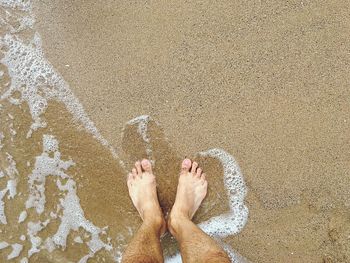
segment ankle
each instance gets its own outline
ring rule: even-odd
[[[178,211],[172,211],[170,214],[167,222],[168,228],[171,234],[175,237],[180,233],[182,228],[187,222],[191,222],[191,221],[188,215],[185,213]]]
[[[143,222],[144,224],[152,226],[158,233],[159,230],[160,235],[163,235],[165,233],[166,229],[166,223],[163,216],[162,215],[154,214],[145,214],[144,217]]]

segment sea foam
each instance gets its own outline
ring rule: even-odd
[[[0,26],[8,32],[0,37],[0,45],[3,55],[0,62],[8,69],[8,74],[11,80],[10,86],[1,94],[0,101],[7,100],[14,105],[27,104],[33,121],[27,133],[27,139],[37,130],[48,126],[43,116],[51,101],[56,101],[64,104],[75,120],[79,123],[103,145],[108,148],[113,156],[123,165],[116,151],[100,133],[88,116],[80,103],[62,77],[46,59],[42,47],[40,34],[35,31],[35,19],[32,13],[31,1],[15,0],[0,0],[0,6],[6,9],[6,17],[0,18]],[[86,244],[89,250],[88,254],[81,258],[79,262],[84,263],[97,252],[103,249],[113,251],[111,244],[103,242],[99,237],[104,231],[85,218],[83,210],[76,192],[77,184],[68,173],[69,168],[74,165],[73,160],[62,160],[58,140],[53,136],[48,134],[43,136],[43,152],[35,158],[34,168],[28,176],[29,197],[26,203],[26,210],[22,211],[18,217],[18,224],[26,224],[27,228],[26,235],[22,234],[18,243],[8,243],[0,240],[0,250],[11,246],[12,250],[8,255],[8,259],[17,258],[23,249],[23,242],[28,239],[31,245],[28,251],[28,256],[21,258],[20,263],[28,262],[30,257],[44,249],[50,251],[67,246],[67,236],[72,232],[82,227],[91,239]],[[247,191],[240,169],[233,157],[221,149],[213,149],[200,154],[216,158],[221,162],[224,172],[223,183],[226,188],[230,209],[227,213],[216,216],[198,225],[207,233],[217,238],[222,238],[239,233],[246,223],[249,211],[243,202]],[[7,160],[8,166],[0,171],[1,180],[7,179],[6,187],[0,191],[0,223],[6,224],[5,205],[5,198],[15,198],[17,194],[17,183],[20,178],[14,158],[9,153],[5,153]],[[56,211],[49,211],[50,217],[43,220],[34,222],[27,219],[28,211],[34,209],[37,214],[43,214],[46,202],[45,191],[45,183],[48,176],[56,177],[56,187],[64,195],[59,201]],[[137,124],[139,134],[147,146],[147,154],[153,162],[151,140],[148,131],[148,125],[151,117],[147,115],[142,115],[128,122],[128,124]],[[59,227],[54,235],[42,240],[39,233],[49,225],[52,220],[60,220]],[[10,129],[11,137],[5,138],[4,133],[0,130],[0,151],[5,139],[12,140],[17,132],[12,125]],[[21,38],[20,33],[26,30],[33,31],[33,36],[29,41]],[[229,252],[233,259],[240,259],[230,247],[223,243],[223,247]],[[179,254],[172,258],[168,258],[166,262],[182,262]],[[116,262],[120,262],[121,250],[114,251]],[[74,240],[80,244],[83,240],[78,236]],[[6,72],[0,71],[0,79]],[[19,9],[22,15],[15,14]],[[9,119],[13,119],[13,115],[8,115]],[[11,23],[14,18],[17,23]]]
[[[67,245],[67,238],[71,231],[76,231],[80,228],[84,229],[91,237],[87,244],[89,251],[88,255],[84,256],[79,262],[84,263],[97,252],[102,249],[112,250],[111,245],[105,243],[100,239],[101,229],[85,218],[83,209],[81,208],[79,198],[76,192],[76,182],[65,172],[75,163],[71,160],[65,161],[61,160],[61,155],[59,151],[59,144],[53,135],[44,135],[43,140],[43,151],[41,155],[36,158],[35,166],[31,174],[28,182],[30,191],[31,191],[26,204],[26,209],[34,208],[38,214],[43,213],[45,206],[45,197],[44,193],[46,177],[53,176],[57,178],[56,182],[57,188],[66,195],[59,200],[58,212],[62,211],[60,218],[61,222],[56,232],[53,236],[46,239],[43,247],[50,251],[60,247],[65,248]],[[34,253],[40,252],[42,241],[36,234],[48,225],[51,219],[47,219],[44,223],[40,222],[28,222],[28,232],[32,244],[32,248],[29,252],[29,257]],[[64,185],[61,181],[63,179],[68,179]]]
[[[233,262],[244,262],[243,258],[225,243],[221,241],[222,238],[239,233],[245,225],[248,219],[249,210],[244,203],[244,200],[247,193],[247,188],[245,183],[239,166],[233,156],[221,149],[211,149],[198,154],[201,156],[214,158],[218,160],[222,166],[223,170],[223,184],[226,190],[226,194],[229,202],[229,211],[223,214],[214,216],[208,220],[199,224],[199,227],[206,233],[219,241],[230,256]],[[127,122],[127,125],[134,125],[137,127],[137,131],[144,143],[147,150],[148,158],[152,158],[152,144],[148,126],[152,118],[147,115],[141,115]],[[179,253],[171,257],[166,258],[166,263],[177,263],[182,262],[180,254]]]

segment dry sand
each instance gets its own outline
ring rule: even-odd
[[[167,176],[167,160],[172,174],[176,172],[178,162],[185,156],[194,156],[197,152],[218,146],[232,154],[239,163],[248,187],[246,202],[250,212],[248,222],[241,233],[225,239],[237,251],[252,262],[350,262],[350,100],[350,28],[349,3],[343,0],[313,2],[309,1],[177,1],[169,2],[147,1],[66,1],[34,1],[34,11],[46,56],[68,83],[103,136],[117,148],[123,147],[125,154],[134,159],[139,158],[137,144],[129,145],[137,139],[132,137],[124,139],[120,136],[124,123],[138,115],[147,114],[159,123],[163,130],[155,132],[160,140],[157,146],[158,176]],[[104,169],[95,169],[101,176],[99,181],[81,179],[89,190],[79,194],[83,207],[87,207],[87,217],[109,225],[114,212],[94,207],[88,193],[94,191],[96,198],[103,197],[105,202],[120,202],[115,209],[123,202],[121,211],[130,211],[127,218],[117,216],[113,231],[118,232],[118,226],[135,215],[130,203],[122,194],[113,196],[111,182],[121,185],[123,181],[113,178],[109,167],[114,161],[101,158],[89,168],[104,162]],[[95,143],[89,140],[90,149],[79,144],[69,153],[70,142],[66,140],[67,156],[76,155],[80,148],[83,163],[97,156],[109,156]],[[84,135],[72,134],[69,138],[79,138]],[[164,142],[163,132],[171,144]],[[174,189],[168,185],[170,194]],[[117,166],[111,170],[118,172]]]

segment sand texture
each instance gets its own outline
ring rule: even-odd
[[[176,188],[176,178],[181,160],[185,157],[198,159],[207,171],[209,183],[209,195],[195,219],[200,222],[229,211],[229,203],[222,180],[223,168],[215,158],[203,157],[197,153],[218,147],[233,156],[238,163],[248,191],[244,201],[249,211],[249,219],[241,232],[221,239],[245,260],[252,262],[290,262],[321,263],[350,262],[350,2],[343,0],[323,1],[123,1],[42,0],[32,2],[36,22],[35,30],[40,34],[45,57],[66,82],[101,135],[108,143],[107,148],[97,141],[72,114],[63,102],[51,101],[43,115],[48,124],[46,128],[38,129],[29,140],[25,137],[32,120],[27,105],[19,108],[7,101],[1,101],[0,127],[7,134],[12,134],[7,125],[11,122],[17,131],[16,140],[5,142],[0,157],[4,170],[7,151],[17,160],[19,174],[29,174],[37,156],[42,154],[42,139],[44,134],[53,134],[60,143],[61,159],[75,161],[69,173],[78,186],[77,193],[86,218],[101,228],[108,225],[108,235],[114,248],[119,247],[121,252],[141,222],[127,195],[125,174],[135,160],[146,157],[154,161],[156,174],[159,180],[159,194],[164,211],[170,211]],[[44,250],[32,256],[30,262],[76,262],[89,251],[80,244],[73,245],[75,234],[69,236],[66,251],[56,250],[51,253]],[[24,193],[19,199],[10,200],[13,209],[7,212],[9,221],[16,222],[26,196],[26,181],[22,180],[17,187]],[[46,182],[47,206],[53,209],[60,195],[55,187],[56,179],[49,177]],[[126,123],[139,115],[150,116],[147,139],[138,133],[137,126]],[[25,231],[27,226],[13,224],[0,234],[0,242]],[[174,240],[167,236],[164,240],[166,255],[173,255],[177,249]],[[90,262],[113,261],[107,250],[100,250]],[[6,91],[8,78],[5,67],[0,65],[5,74],[1,80],[0,92]],[[41,234],[43,239],[55,233],[57,225],[52,224]],[[30,220],[44,220],[44,214],[39,216],[32,211],[29,215]],[[0,250],[0,262],[5,261],[10,249]],[[118,157],[113,156],[108,147],[116,149]],[[19,161],[30,160],[29,166]],[[7,185],[1,181],[1,190]],[[14,115],[13,121],[6,113]],[[107,243],[107,236],[100,239]]]

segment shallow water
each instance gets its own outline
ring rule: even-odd
[[[194,220],[208,233],[217,237],[233,257],[254,262],[348,262],[350,257],[349,186],[349,102],[348,20],[345,15],[348,8],[342,0],[335,3],[282,2],[273,1],[256,5],[226,1],[219,3],[178,1],[172,4],[107,1],[104,5],[87,1],[1,1],[0,14],[0,92],[1,96],[0,119],[0,193],[0,260],[6,261],[13,257],[15,262],[85,262],[112,262],[120,260],[121,253],[141,222],[127,195],[125,178],[134,161],[145,157],[150,158],[154,165],[162,208],[166,214],[173,203],[180,161],[185,154],[200,161],[209,177],[209,194]],[[166,235],[162,242],[169,262],[179,262],[176,242]],[[240,161],[242,172],[232,154]]]
[[[106,262],[120,261],[121,253],[141,222],[129,198],[125,182],[126,174],[135,160],[147,157],[154,163],[159,187],[159,196],[164,213],[168,213],[174,201],[177,180],[178,166],[181,160],[170,146],[160,126],[147,115],[138,117],[127,122],[122,135],[122,144],[119,151],[111,146],[88,117],[80,103],[61,76],[46,59],[41,46],[41,37],[35,30],[34,19],[29,2],[5,2],[1,10],[4,14],[2,39],[1,76],[2,85],[1,106],[1,169],[2,184],[0,217],[1,221],[1,261],[14,259],[23,262]],[[221,149],[214,149],[201,153],[196,157],[211,174],[209,181],[211,185],[207,199],[194,219],[207,234],[220,238],[240,232],[247,220],[248,210],[244,203],[246,188],[241,172],[233,157]],[[162,241],[165,248],[165,254],[170,262],[180,262],[176,245],[170,236],[165,236]],[[229,246],[222,243],[233,258],[244,259]]]

